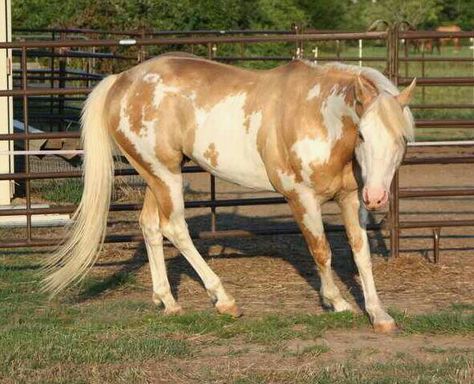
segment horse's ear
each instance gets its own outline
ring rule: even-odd
[[[397,101],[401,104],[402,107],[407,106],[410,102],[414,94],[414,90],[416,85],[416,78],[414,78],[411,84],[403,90],[401,91],[399,95],[396,96]]]
[[[355,98],[357,102],[366,107],[370,104],[377,95],[376,89],[371,83],[360,76],[358,76],[355,85]]]

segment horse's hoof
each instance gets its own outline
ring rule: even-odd
[[[164,309],[163,313],[168,316],[171,315],[179,315],[185,313],[180,305],[175,305],[177,306],[169,307]]]
[[[219,313],[222,314],[226,314],[231,316],[234,318],[242,317],[243,313],[239,307],[234,303],[232,304],[216,304],[216,308]]]
[[[374,330],[375,332],[380,333],[391,333],[393,334],[401,332],[399,328],[394,321],[387,321],[383,322],[373,323]]]

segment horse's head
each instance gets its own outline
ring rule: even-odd
[[[407,142],[413,140],[414,132],[414,121],[408,105],[412,97],[416,82],[416,78],[406,89],[396,95],[383,91],[378,92],[359,76],[356,87],[356,98],[358,103],[362,105],[363,111],[359,125],[358,137],[355,152],[356,158],[360,167],[363,184],[362,196],[365,206],[370,210],[380,209],[388,202],[390,185],[395,172],[401,164],[406,150]]]

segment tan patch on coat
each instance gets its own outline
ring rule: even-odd
[[[312,255],[318,267],[323,268],[326,266],[331,257],[331,252],[330,247],[325,235],[316,236],[312,235],[305,237],[307,241]]]
[[[215,143],[210,143],[212,144],[209,144],[208,148],[204,153],[204,158],[206,158],[210,163],[213,168],[216,168],[218,165],[218,158],[219,154],[217,150],[216,151]]]
[[[354,253],[360,252],[362,249],[364,244],[363,235],[363,228],[360,223],[359,213],[360,203],[357,190],[349,191],[343,190],[337,197],[337,198],[345,224],[348,240]]]
[[[348,239],[352,249],[354,253],[357,253],[361,251],[363,246],[363,240],[361,235],[357,229],[358,228],[352,228],[354,229],[349,229],[347,232]]]
[[[357,138],[357,127],[350,116],[342,116],[343,128],[343,133],[340,139],[333,145],[330,158],[328,162],[322,165],[315,163],[311,164],[312,172],[310,176],[313,186],[317,194],[322,196],[333,197],[339,190],[345,186],[352,189],[354,180],[350,170],[346,168],[353,162],[354,150]]]
[[[149,166],[144,162],[140,161],[140,157],[129,143],[127,139],[123,140],[124,136],[116,136],[116,140],[119,145],[122,152],[130,163],[144,179],[151,190],[157,201],[160,221],[160,225],[168,223],[174,208],[171,196],[171,192],[170,188],[165,181],[153,174]],[[125,148],[120,144],[121,142],[125,144]]]
[[[331,254],[330,248],[325,236],[324,233],[318,236],[314,235],[304,224],[304,215],[306,214],[306,210],[300,200],[299,196],[295,190],[287,192],[286,196],[294,217],[300,228],[304,236],[310,252],[318,267],[323,267],[330,260]]]

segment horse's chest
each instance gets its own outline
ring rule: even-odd
[[[257,138],[262,122],[262,111],[256,111],[249,113],[245,111],[245,93],[226,97],[220,102],[208,109],[195,108],[196,125],[191,157],[199,164],[217,176],[235,183],[259,190],[273,190],[257,148]]]

